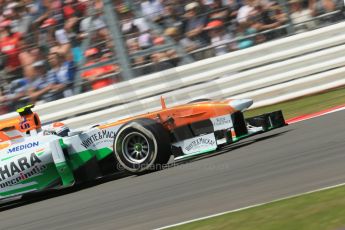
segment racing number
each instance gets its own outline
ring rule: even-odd
[[[26,119],[24,116],[22,123],[21,121],[20,128],[23,129],[29,129],[30,127],[29,121],[28,123]]]

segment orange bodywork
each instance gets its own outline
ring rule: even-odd
[[[208,101],[182,105],[170,108],[166,108],[163,100],[162,103],[162,109],[154,112],[149,113],[128,118],[104,125],[103,125],[98,128],[105,129],[109,127],[120,125],[124,124],[132,120],[140,118],[147,118],[159,121],[163,124],[165,128],[169,129],[169,130],[196,122],[209,119],[213,117],[216,117],[234,113],[237,111],[228,104],[232,99],[220,101]],[[173,122],[169,122],[169,120],[173,120]]]
[[[98,127],[103,129],[124,124],[130,121],[140,118],[146,118],[158,121],[163,124],[166,129],[171,130],[185,125],[212,118],[234,113],[237,111],[228,104],[233,100],[229,99],[220,101],[209,101],[187,104],[168,108],[167,109],[163,97],[161,100],[162,109],[160,110],[132,117],[114,122],[104,125]],[[41,128],[41,123],[37,113],[32,113],[20,116],[13,118],[0,121],[0,149],[7,146],[9,141],[23,137],[22,134],[32,130],[37,130]],[[18,132],[10,132],[12,131],[16,131]],[[12,133],[12,135],[8,134]]]
[[[23,137],[20,135],[9,136],[8,133],[11,131],[16,130],[20,132],[21,133],[25,133],[32,130],[36,130],[41,128],[41,123],[39,117],[36,113],[31,113],[33,114],[30,114],[0,121],[0,142],[4,142]]]

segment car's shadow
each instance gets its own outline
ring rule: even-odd
[[[77,192],[81,190],[96,186],[105,183],[115,180],[127,177],[136,177],[146,175],[151,173],[145,173],[140,175],[134,176],[123,172],[119,172],[119,173],[104,177],[95,181],[90,182],[79,185],[76,185],[72,187],[59,190],[55,190],[53,189],[34,193],[25,195],[22,199],[9,202],[3,205],[0,205],[0,212],[19,207],[32,204],[33,203],[73,193]],[[259,142],[272,138],[280,136],[291,131],[290,129],[281,132],[261,137],[255,137],[255,136],[250,139],[241,141],[227,146],[222,147],[221,149],[209,154],[191,158],[171,163],[165,166],[164,169],[172,168],[184,164],[201,160],[207,158],[227,153],[230,151],[245,147],[253,144]]]
[[[115,180],[131,176],[133,176],[123,172],[120,172],[115,174],[103,177],[94,181],[81,184],[71,187],[58,190],[56,189],[51,189],[43,191],[27,194],[22,198],[21,199],[12,201],[7,203],[0,206],[0,212],[19,207],[31,204],[37,202],[50,199],[68,194],[74,193],[79,191],[105,183]]]

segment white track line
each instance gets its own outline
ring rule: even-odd
[[[324,110],[319,112],[314,113],[301,116],[296,118],[290,119],[287,121],[290,124],[292,124],[304,121],[315,118],[323,116],[329,114],[337,112],[344,110],[345,110],[345,106],[341,106],[343,107],[337,107],[329,109]],[[288,121],[290,120],[292,120],[292,121]]]
[[[332,111],[327,112],[326,114],[328,114],[338,112],[344,110],[345,110],[345,107],[341,107],[343,108],[339,108]]]
[[[219,216],[226,214],[237,212],[244,210],[269,204],[276,202],[281,201],[292,198],[294,198],[305,195],[313,193],[343,186],[345,185],[345,183],[340,183],[342,184],[339,184],[322,188],[303,193],[298,194],[289,196],[271,201],[257,204],[233,210],[223,212],[210,215],[185,221],[175,224],[169,225],[155,229],[156,230],[168,229],[169,228],[178,226],[190,223],[197,221],[203,220]]]

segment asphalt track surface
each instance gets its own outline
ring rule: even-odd
[[[345,182],[345,112],[343,111],[299,123],[245,140],[214,156],[201,159],[161,171],[137,177],[128,177],[108,182],[82,190],[6,210],[0,213],[0,229],[8,230],[17,229],[24,230],[37,229],[150,229],[172,224],[224,211],[235,209],[300,193]]]

